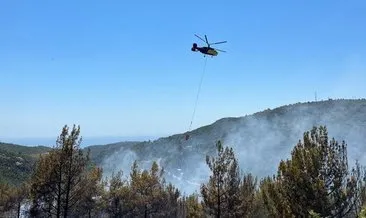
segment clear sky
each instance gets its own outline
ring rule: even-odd
[[[116,136],[164,136],[187,131],[193,111],[199,82],[204,64],[203,55],[190,51],[193,42],[203,45],[193,34],[207,35],[210,42],[225,40],[229,42],[216,47],[227,51],[207,60],[207,67],[192,128],[210,124],[220,118],[241,116],[281,105],[314,100],[315,90],[319,99],[338,98],[365,98],[366,91],[366,1],[315,0],[299,1],[191,1],[93,1],[89,0],[37,1],[17,1],[5,0],[0,2],[0,138],[15,137],[57,137],[63,125],[80,124],[83,137]]]

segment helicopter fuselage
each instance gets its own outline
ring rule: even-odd
[[[197,48],[201,53],[213,56],[217,56],[218,52],[214,49],[209,47],[200,47],[202,48]]]
[[[210,47],[201,47],[193,46],[192,51],[196,51],[197,50],[202,53],[206,55],[217,56],[218,52],[214,49]]]

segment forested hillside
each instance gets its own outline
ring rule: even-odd
[[[350,160],[358,159],[361,163],[365,163],[366,158],[363,154],[366,149],[366,99],[358,100],[330,100],[317,102],[299,103],[280,107],[237,118],[223,118],[210,125],[204,126],[188,133],[178,134],[152,141],[140,142],[123,142],[104,145],[87,146],[84,150],[90,149],[92,162],[104,168],[104,175],[110,176],[112,172],[121,169],[125,172],[130,172],[132,162],[137,159],[142,168],[147,169],[155,159],[166,171],[166,178],[188,193],[192,192],[197,189],[199,184],[207,178],[209,171],[204,161],[206,154],[212,155],[215,151],[214,143],[220,139],[225,145],[232,146],[238,158],[239,163],[242,170],[254,173],[259,176],[265,176],[276,171],[276,164],[282,159],[289,156],[291,149],[301,137],[304,130],[310,129],[314,125],[326,125],[331,135],[338,140],[346,140],[349,146],[348,152]],[[0,143],[0,151],[2,155],[0,159],[1,179],[16,184],[25,179],[30,175],[32,165],[39,154],[48,151],[50,147],[32,147]],[[185,134],[190,136],[189,140],[185,140]],[[20,158],[24,159],[24,164],[19,162]]]
[[[275,165],[279,173],[259,178],[254,174],[242,171],[234,149],[225,145],[219,140],[214,144],[215,154],[206,156],[205,163],[209,169],[209,177],[199,185],[199,191],[195,194],[188,194],[164,179],[166,171],[154,160],[148,169],[142,170],[136,160],[130,167],[130,173],[126,175],[118,168],[109,178],[103,179],[103,168],[96,166],[90,162],[89,152],[85,153],[79,144],[80,127],[74,126],[72,131],[65,125],[54,149],[44,154],[38,159],[32,176],[23,183],[15,187],[5,183],[0,183],[0,215],[6,217],[22,216],[33,217],[181,217],[313,217],[356,217],[365,215],[366,192],[365,173],[364,167],[358,163],[348,165],[348,147],[346,142],[337,141],[329,135],[326,126],[314,127],[304,132],[303,136],[292,149],[288,159],[284,159]]]
[[[12,144],[2,143],[0,141],[0,182],[5,182],[10,184],[17,185],[29,178],[30,175],[33,170],[35,162],[39,155],[40,154],[48,152],[51,148],[42,146],[36,147],[30,147]]]
[[[14,185],[18,185],[29,178],[34,168],[34,164],[41,154],[47,153],[51,150],[53,146],[36,146],[34,147],[0,142],[0,181]],[[116,143],[104,145],[95,145],[89,146],[83,149],[84,153],[90,150],[90,157],[93,163],[99,163],[101,162],[110,155],[118,151],[124,147],[128,148],[139,142],[119,142],[121,143]]]
[[[167,180],[172,182],[187,193],[191,193],[198,189],[200,184],[209,177],[209,170],[204,160],[206,155],[212,155],[216,152],[214,145],[218,139],[226,145],[233,147],[241,168],[246,172],[251,172],[258,176],[265,176],[276,172],[278,163],[281,159],[289,157],[292,148],[302,136],[305,130],[311,129],[313,126],[326,125],[331,136],[340,141],[345,140],[349,147],[348,151],[350,163],[354,163],[357,158],[361,163],[366,163],[366,157],[364,153],[366,149],[366,100],[332,100],[292,104],[236,118],[223,118],[210,125],[204,126],[188,133],[179,134],[159,139],[155,141],[138,143],[130,148],[123,148],[119,151],[106,156],[107,158],[97,164],[103,166],[104,173],[108,175],[115,169],[122,169],[126,172],[130,171],[130,166],[136,158],[145,170],[151,165],[152,161],[156,161],[165,168]],[[185,134],[190,136],[189,140],[185,140]]]

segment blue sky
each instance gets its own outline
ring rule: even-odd
[[[287,104],[314,100],[315,90],[319,99],[336,98],[365,98],[366,91],[366,1],[358,1],[207,1],[116,1],[6,1],[0,1],[0,98],[2,105],[0,109],[0,138],[29,137],[57,137],[63,125],[80,124],[83,137],[120,136],[163,136],[188,131],[204,61],[203,55],[190,51],[193,42],[201,43],[193,34],[207,35],[210,42],[225,40],[229,42],[216,47],[228,51],[214,58],[209,58],[192,129],[214,122],[223,117],[236,117]]]

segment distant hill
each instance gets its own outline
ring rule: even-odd
[[[130,149],[136,144],[141,143],[137,141],[132,141],[130,142],[124,142],[114,143],[103,145],[96,145],[88,146],[84,149],[85,153],[89,148],[90,150],[90,157],[93,162],[99,165],[106,159],[110,157],[113,154],[120,151],[122,149]]]
[[[51,149],[48,147],[40,146],[34,147],[30,147],[13,144],[4,143],[0,142],[0,182],[5,182],[16,185],[29,178],[34,166],[34,164],[39,155],[39,154],[48,152]]]
[[[0,182],[5,182],[11,184],[17,185],[29,178],[34,168],[34,165],[40,154],[46,153],[52,149],[51,147],[41,146],[33,146],[35,147],[0,142]],[[90,155],[92,162],[96,163],[100,163],[110,155],[120,150],[121,148],[131,146],[139,142],[119,142],[121,143],[116,143],[104,145],[95,145],[84,148],[85,153],[90,148]]]
[[[142,168],[149,168],[154,160],[164,167],[167,180],[172,182],[183,191],[190,193],[197,189],[200,183],[207,180],[209,172],[205,162],[205,156],[215,154],[215,144],[217,140],[222,140],[223,144],[234,148],[242,170],[260,176],[272,175],[277,169],[280,160],[289,157],[291,150],[302,136],[305,131],[310,130],[313,126],[326,125],[330,136],[339,141],[347,141],[350,164],[356,159],[366,166],[366,158],[364,154],[366,150],[366,100],[331,100],[326,101],[299,103],[276,108],[241,117],[231,117],[218,120],[210,125],[204,126],[189,132],[190,140],[185,140],[185,133],[170,136],[151,141],[138,142],[138,141],[89,146],[84,149],[90,149],[92,161],[98,165],[102,166],[106,177],[114,171],[122,169],[126,177],[129,173],[133,162],[136,158]],[[31,169],[32,158],[36,158],[39,153],[47,152],[48,147],[30,147],[0,143],[0,179],[19,181],[27,176]],[[16,163],[20,156],[28,164],[20,165]]]

